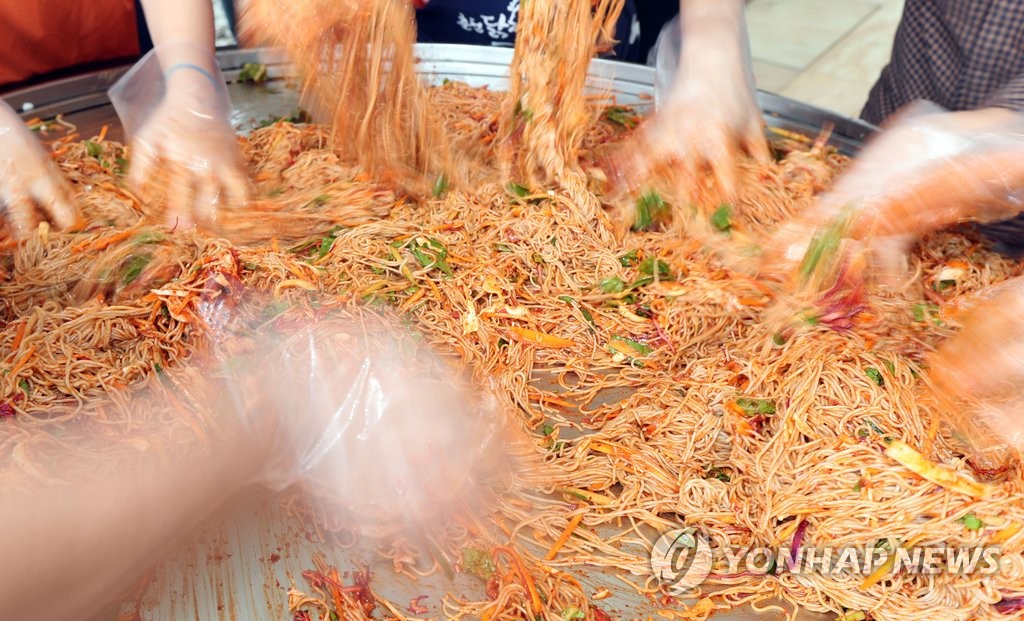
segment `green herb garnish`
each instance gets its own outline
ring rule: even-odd
[[[731,223],[732,209],[730,205],[726,204],[721,204],[713,213],[711,217],[711,223],[715,229],[721,232],[728,232],[731,228]]]
[[[866,375],[879,386],[885,386],[884,378],[879,370],[873,367],[869,367],[865,369]]]
[[[652,347],[644,343],[631,339],[617,335],[613,335],[612,340],[624,343],[640,355],[644,356],[648,355],[654,351]]]
[[[743,410],[744,414],[751,417],[758,416],[767,416],[776,414],[776,407],[774,401],[769,399],[748,398],[744,397],[736,399],[736,405]]]
[[[446,247],[440,242],[433,238],[427,238],[422,242],[415,239],[410,242],[408,247],[413,255],[424,268],[430,269],[437,268],[449,277],[453,277],[453,271],[447,261],[448,255]]]
[[[579,619],[585,619],[586,617],[585,613],[577,607],[568,607],[561,611],[561,617],[563,621],[573,621]]]
[[[609,294],[614,293],[622,293],[625,289],[625,283],[617,276],[613,276],[603,280],[599,283],[599,287],[603,293]]]
[[[152,255],[148,254],[141,254],[130,257],[126,262],[122,270],[121,280],[122,286],[128,286],[138,278],[146,267],[152,260]]]
[[[523,198],[529,195],[529,189],[522,185],[511,181],[506,184],[506,188],[508,192],[520,198]]]
[[[636,207],[636,218],[632,228],[635,231],[647,230],[654,222],[665,210],[667,205],[659,194],[656,191],[652,190],[644,194],[637,200]]]
[[[449,181],[446,175],[442,174],[436,180],[432,190],[432,195],[435,199],[441,196],[449,189]]]
[[[980,530],[984,525],[983,521],[979,519],[974,513],[969,513],[957,520],[960,522],[969,530],[974,531]]]
[[[603,118],[613,123],[628,129],[636,127],[638,123],[638,118],[636,114],[628,108],[617,106],[611,106],[606,108],[603,114]]]
[[[248,82],[259,84],[266,80],[268,75],[266,65],[259,63],[245,63],[238,75],[238,81],[243,83]]]
[[[462,557],[461,566],[462,570],[475,575],[485,581],[489,580],[495,574],[495,565],[493,559],[489,553],[485,551],[467,547],[462,550]]]
[[[731,481],[731,476],[722,469],[718,467],[710,467],[707,471],[704,476],[705,479],[716,479],[727,483]]]
[[[653,257],[649,257],[639,264],[638,269],[640,273],[651,276],[657,275],[660,280],[670,280],[674,277],[670,266],[663,260]]]

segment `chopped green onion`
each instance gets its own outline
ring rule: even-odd
[[[446,247],[440,242],[433,238],[427,238],[425,242],[421,243],[418,240],[414,239],[409,243],[408,247],[413,255],[421,265],[423,267],[429,269],[437,268],[449,277],[453,277],[453,270],[447,262],[448,255]]]
[[[619,260],[620,265],[627,268],[632,267],[637,265],[639,261],[639,249],[633,249],[620,257]]]
[[[86,148],[87,154],[91,157],[98,159],[102,153],[103,150],[101,145],[97,143],[90,140],[84,142]]]
[[[563,295],[558,298],[571,306],[578,309],[583,317],[590,325],[591,332],[594,332],[597,326],[591,313],[575,299],[570,296]]]
[[[603,280],[599,283],[599,287],[603,293],[609,294],[612,293],[622,293],[625,289],[625,283],[617,276],[613,276]]]
[[[462,555],[461,568],[465,571],[474,575],[486,581],[491,579],[495,572],[495,566],[492,556],[486,551],[467,547],[462,550]]]
[[[144,245],[157,243],[165,239],[165,235],[157,231],[146,231],[135,237],[135,245]]]
[[[563,621],[573,621],[579,619],[585,619],[586,617],[585,613],[577,607],[568,607],[561,611],[561,617]]]
[[[674,276],[669,265],[664,261],[653,257],[649,257],[639,264],[638,269],[641,273],[651,276],[656,272],[660,280],[671,280]]]
[[[30,394],[31,389],[27,380],[23,379],[18,382],[18,386],[24,393],[27,398]]]
[[[437,178],[433,187],[432,194],[435,199],[443,195],[449,188],[449,181],[446,175],[442,174]]]
[[[512,194],[521,198],[528,196],[529,192],[528,188],[524,186],[514,182],[509,181],[506,185],[506,189]]]
[[[763,416],[774,415],[776,412],[776,407],[773,400],[767,399],[745,398],[736,398],[736,405],[742,409],[745,415],[752,417],[760,415]]]
[[[243,83],[250,82],[258,84],[264,82],[267,77],[267,66],[261,63],[245,63],[238,75],[238,81]]]
[[[731,481],[731,476],[722,469],[718,467],[712,467],[707,470],[704,476],[705,479],[717,479],[723,482],[727,483]]]
[[[636,207],[636,218],[632,228],[635,232],[648,229],[666,208],[666,204],[660,195],[656,191],[652,190],[644,194],[637,200]]]
[[[138,278],[146,267],[151,261],[153,257],[149,254],[135,255],[129,258],[123,266],[121,280],[123,286],[128,286]]]
[[[623,342],[640,355],[646,356],[653,352],[653,348],[646,344],[638,341],[617,335],[613,335],[611,340]]]
[[[721,204],[713,213],[711,217],[711,223],[715,229],[721,232],[728,232],[731,228],[731,223],[732,209],[730,205],[726,204]]]
[[[603,115],[604,119],[628,129],[634,128],[638,123],[636,114],[630,109],[618,106],[612,106],[605,109]]]
[[[974,513],[969,513],[957,520],[960,522],[969,530],[974,531],[980,530],[984,525],[983,521],[978,518]]]
[[[866,375],[879,386],[884,386],[885,382],[883,377],[880,371],[873,367],[869,367],[865,369]]]

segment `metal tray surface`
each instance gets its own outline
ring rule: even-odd
[[[143,598],[142,618],[146,621],[242,620],[263,621],[286,621],[291,618],[287,611],[287,589],[293,581],[300,588],[306,588],[300,572],[312,568],[312,555],[319,552],[344,572],[371,567],[374,588],[401,606],[420,595],[427,595],[428,617],[441,618],[440,599],[447,592],[475,598],[482,597],[482,583],[459,574],[452,580],[440,574],[415,581],[397,576],[371,551],[354,548],[336,548],[320,543],[307,532],[307,526],[290,520],[274,497],[262,497],[235,511],[233,517],[183,547],[167,562],[161,565]],[[287,82],[293,69],[281,53],[271,49],[222,50],[218,55],[233,104],[232,121],[237,130],[247,132],[264,120],[292,114],[299,105],[299,97]],[[113,139],[124,137],[105,91],[126,71],[128,66],[68,78],[5,94],[4,99],[25,117],[51,118],[61,113],[66,121],[76,124],[82,137],[94,135],[106,124]],[[459,45],[419,44],[416,51],[422,76],[431,84],[450,79],[499,90],[506,88],[512,50]],[[824,127],[832,127],[830,142],[844,153],[853,154],[876,128],[864,123],[763,91],[757,94],[767,125],[815,137]],[[597,59],[590,66],[589,92],[607,94],[620,104],[636,106],[646,112],[653,106],[654,72],[651,68]],[[581,566],[578,578],[593,591],[605,585],[617,595],[599,604],[618,618],[650,618],[660,606],[630,594],[612,575],[583,571]],[[269,82],[258,86],[237,83],[240,68],[251,61],[268,65]],[[759,614],[747,609],[716,615],[715,619],[769,621],[786,618],[779,612]],[[799,620],[830,618],[801,611]],[[95,621],[113,620],[112,613]]]

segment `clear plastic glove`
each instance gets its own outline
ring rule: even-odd
[[[369,317],[358,323],[332,320],[303,323],[273,335],[260,334],[224,360],[229,380],[221,411],[236,413],[256,439],[253,446],[264,445],[262,438],[271,438],[268,460],[256,480],[277,490],[301,482],[319,495],[342,505],[375,524],[394,521],[419,522],[478,497],[484,482],[507,466],[504,425],[493,401],[471,387],[452,363],[444,361],[402,329]]]
[[[16,238],[23,238],[38,225],[40,213],[59,228],[73,229],[82,225],[82,215],[72,200],[69,186],[42,146],[12,109],[0,100],[0,212],[9,220]]]
[[[678,17],[664,27],[653,52],[656,61],[657,81],[656,93],[657,111],[653,118],[645,124],[618,164],[625,179],[644,180],[656,168],[667,165],[682,166],[691,178],[702,167],[708,167],[722,191],[729,195],[735,192],[737,164],[744,151],[762,161],[771,160],[761,114],[756,102],[746,40],[743,2],[725,2],[690,2],[684,4],[682,24]]]
[[[963,329],[935,352],[928,361],[928,378],[938,397],[941,412],[957,433],[974,452],[974,461],[985,470],[996,471],[1005,463],[1007,454],[1024,449],[1024,277],[994,285],[993,295],[974,295],[975,300],[989,298],[956,318],[963,323]]]
[[[131,161],[128,182],[142,194],[165,205],[167,224],[183,227],[201,226],[211,228],[215,226],[219,209],[243,204],[249,196],[249,184],[243,167],[235,133],[230,123],[230,103],[224,82],[214,57],[183,45],[152,50],[110,89],[110,97],[131,140]]]
[[[851,239],[869,243],[874,265],[885,279],[897,278],[906,272],[906,256],[911,245],[924,234],[964,220],[987,221],[1011,216],[1024,208],[1021,192],[1024,188],[1024,115],[998,108],[949,113],[930,103],[917,103],[900,113],[880,135],[873,139],[827,194],[781,229],[768,248],[784,264],[801,260],[815,231],[835,221],[841,215],[850,223],[846,233]]]

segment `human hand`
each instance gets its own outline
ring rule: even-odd
[[[40,212],[57,227],[73,229],[83,224],[81,213],[72,200],[69,186],[42,146],[12,109],[0,100],[0,210],[10,221],[15,237],[23,238],[38,225]]]
[[[235,133],[230,123],[230,105],[224,84],[214,61],[190,50],[183,54],[177,47],[157,54],[156,50],[139,62],[111,91],[111,97],[131,138],[131,160],[128,182],[142,194],[164,204],[167,224],[173,226],[215,228],[219,210],[244,203],[249,195],[249,183],[243,167]]]
[[[473,391],[452,365],[383,320],[367,318],[357,322],[330,320],[302,322],[279,334],[254,336],[245,350],[221,361],[228,370],[227,395],[231,402],[220,410],[239,413],[254,439],[253,446],[271,446],[258,481],[278,489],[298,483],[372,521],[420,521],[479,497],[486,479],[506,468],[505,427],[493,402]]]
[[[1024,277],[991,286],[991,294],[983,290],[972,297],[981,302],[958,315],[955,319],[963,325],[962,330],[946,342],[927,360],[928,382],[938,399],[939,412],[974,454],[970,456],[977,466],[993,471],[1006,462],[1005,453],[1024,449],[1024,418],[1021,414],[1024,403],[1024,284]]]
[[[643,180],[659,167],[670,165],[682,167],[688,177],[693,178],[699,168],[706,167],[726,194],[735,193],[739,158],[746,153],[761,161],[768,161],[770,156],[762,119],[755,97],[746,51],[741,2],[688,2],[681,28],[675,21],[667,25],[657,43],[658,110],[651,120],[644,125],[616,163],[624,180]]]
[[[841,218],[846,221],[845,236],[869,246],[875,268],[884,279],[893,280],[906,272],[906,256],[912,244],[924,234],[964,220],[992,220],[1012,216],[1024,207],[1020,190],[1024,188],[1024,117],[1012,111],[994,108],[965,112],[945,113],[933,104],[913,104],[869,144],[831,190],[819,199],[813,206],[782,227],[769,245],[769,263],[784,267],[802,259],[815,232]]]

